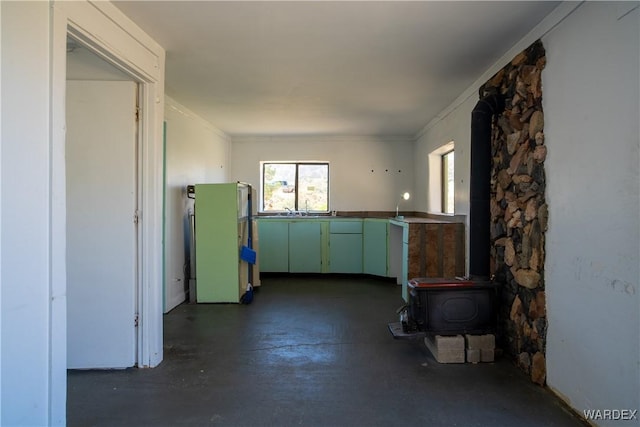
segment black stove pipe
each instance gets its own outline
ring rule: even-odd
[[[471,131],[471,151],[470,188],[469,249],[469,276],[473,279],[488,280],[490,275],[490,191],[492,146],[491,148],[492,125],[493,117],[504,111],[505,105],[504,97],[496,93],[482,98],[476,105],[472,112]]]

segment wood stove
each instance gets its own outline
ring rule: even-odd
[[[481,98],[472,112],[471,129],[471,167],[469,233],[470,246],[469,263],[469,276],[465,278],[444,279],[440,278],[416,278],[409,282],[409,303],[398,310],[400,321],[388,325],[394,338],[416,338],[431,334],[455,335],[460,334],[482,334],[494,332],[496,323],[497,285],[490,278],[490,206],[491,136],[493,118],[505,109],[504,95],[493,93]]]

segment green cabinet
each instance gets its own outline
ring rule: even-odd
[[[362,234],[330,234],[329,241],[329,271],[332,273],[362,273]]]
[[[363,247],[362,220],[332,220],[329,225],[329,272],[334,273],[363,273]]]
[[[259,251],[260,272],[267,272],[316,273],[322,272],[323,247],[322,240],[322,222],[308,219],[284,219],[262,219],[258,221]]]
[[[262,220],[258,222],[258,232],[260,249],[259,254],[260,271],[265,272],[289,272],[289,222],[277,220],[272,221],[266,220]]]
[[[389,276],[388,247],[388,237],[389,221],[386,219],[364,219],[363,224],[363,273],[368,274],[375,275],[384,277]]]
[[[294,221],[288,223],[289,229],[289,272],[296,273],[320,273],[322,269],[321,225],[319,221],[307,220]]]
[[[395,277],[398,284],[402,284],[403,297],[408,300],[407,283],[411,277],[451,277],[464,275],[464,224],[423,218],[404,219],[325,217],[317,218],[283,217],[259,219],[259,229],[260,249],[259,254],[261,271],[269,272],[316,273],[362,273],[384,277]]]
[[[248,268],[247,263],[239,259],[240,248],[247,237],[246,233],[247,227],[246,206],[248,186],[236,183],[227,184],[201,184],[195,185],[195,227],[196,257],[196,290],[197,302],[201,303],[224,302],[239,302],[240,297],[246,286],[246,282],[241,284],[241,271]]]

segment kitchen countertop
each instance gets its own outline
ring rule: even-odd
[[[271,213],[260,213],[254,216],[255,219],[297,219],[301,218],[308,219],[331,220],[345,220],[374,219],[408,223],[422,223],[426,224],[431,223],[466,223],[466,216],[460,214],[456,215],[448,214],[421,212],[423,211],[400,211],[400,218],[396,217],[396,211],[344,210],[346,211],[338,211],[336,216],[326,213],[317,213],[306,216],[291,216],[284,213],[279,214]]]
[[[388,219],[392,222],[416,223],[431,223],[435,224],[456,222],[456,221],[445,219],[438,219],[419,217],[407,217],[399,218],[393,217]]]
[[[411,224],[427,224],[456,223],[461,221],[457,221],[453,218],[430,218],[414,216],[395,217],[395,216],[382,217],[376,216],[371,217],[361,216],[340,216],[320,215],[298,216],[276,215],[260,215],[254,217],[254,219],[273,220],[327,220],[332,221],[347,220],[357,220],[368,219],[387,220],[398,225],[402,223]]]

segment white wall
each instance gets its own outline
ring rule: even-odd
[[[1,425],[14,426],[64,425],[66,416],[66,315],[64,139],[64,97],[67,30],[72,29],[92,44],[107,49],[112,58],[144,82],[146,90],[142,100],[145,119],[142,123],[144,147],[142,157],[145,192],[142,203],[145,214],[142,227],[144,257],[141,275],[142,282],[140,298],[145,317],[140,327],[139,362],[142,366],[155,366],[162,360],[162,318],[160,286],[161,260],[161,127],[163,113],[164,51],[109,2],[2,2],[1,31],[1,175],[0,204],[3,208],[0,226],[0,284],[0,362],[0,391]]]
[[[455,176],[454,214],[465,216],[466,225],[465,230],[467,270],[468,270],[468,250],[470,193],[469,189],[470,165],[471,112],[479,100],[478,93],[480,86],[501,69],[519,53],[553,28],[575,9],[578,3],[574,2],[563,2],[522,39],[514,42],[513,47],[481,75],[446,108],[427,124],[416,136],[414,159],[415,180],[414,187],[416,189],[415,210],[435,213],[439,213],[441,203],[439,199],[440,168],[429,168],[429,154],[451,141],[455,143],[455,162],[454,166]],[[437,187],[438,194],[433,193]]]
[[[454,215],[465,215],[465,271],[468,271],[469,247],[468,237],[469,213],[470,142],[471,128],[471,113],[478,100],[476,91],[462,98],[456,107],[444,114],[421,132],[416,142],[413,158],[415,174],[414,186],[416,190],[415,207],[417,211],[436,213],[441,213],[441,163],[435,164],[432,158],[428,155],[453,140],[455,146],[454,169]]]
[[[51,211],[49,203],[49,112],[49,5],[45,2],[3,2],[1,22],[2,90],[2,128],[1,203],[3,207],[1,228],[1,326],[1,402],[2,412],[1,425],[46,425],[50,423],[49,395],[51,387],[49,365],[50,345],[49,264],[49,220]]]
[[[477,89],[519,52],[541,37],[547,53],[547,65],[542,76],[546,142],[549,152],[546,164],[549,229],[546,235],[546,295],[549,326],[547,338],[547,380],[550,387],[580,413],[585,409],[640,409],[640,290],[638,282],[640,276],[639,127],[639,51],[638,8],[629,13],[638,3],[585,2],[581,4],[564,3],[513,48],[419,134],[415,154],[416,188],[429,180],[427,154],[452,139],[456,144],[456,213],[469,214],[469,153],[471,112],[477,101]],[[431,210],[430,202],[425,192],[416,192],[416,210]]]
[[[548,384],[569,400],[580,412],[584,409],[640,409],[640,279],[639,138],[639,63],[640,37],[638,8],[621,17],[638,3],[612,3],[588,2],[542,39],[547,53],[547,66],[542,75],[546,142],[549,152],[546,164],[548,201],[550,213],[545,267],[548,320],[547,350]],[[619,425],[619,421],[608,421],[601,425]]]
[[[437,194],[429,190],[429,184],[435,180],[440,180],[439,175],[440,171],[439,166],[436,174],[429,166],[429,154],[453,140],[455,147],[454,169],[455,177],[454,214],[468,215],[469,209],[470,148],[471,122],[471,113],[478,100],[476,92],[461,101],[460,105],[440,118],[434,126],[427,127],[419,136],[416,145],[414,157],[415,181],[414,185],[416,189],[416,210],[436,213],[440,213],[440,186],[435,186]]]
[[[186,235],[185,230],[188,230],[188,214],[193,211],[193,200],[186,197],[186,186],[191,184],[229,182],[229,167],[230,143],[228,137],[175,100],[165,97],[166,144],[166,158],[165,241],[165,301],[164,308],[166,313],[185,300],[185,279],[184,274]]]
[[[341,211],[394,211],[402,193],[408,191],[413,194],[413,142],[405,139],[362,137],[351,137],[287,136],[285,137],[251,137],[233,138],[232,149],[232,179],[248,182],[258,189],[260,184],[260,161],[288,160],[295,161],[313,160],[330,162],[330,209]],[[400,210],[414,210],[413,200],[400,202]]]

